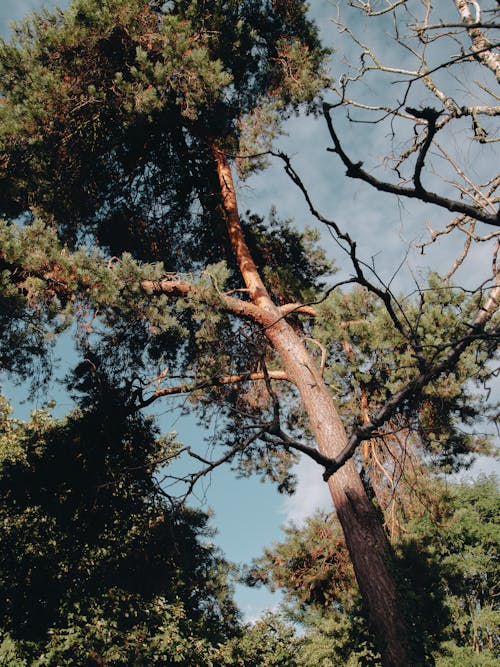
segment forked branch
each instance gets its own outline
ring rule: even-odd
[[[326,150],[338,154],[346,168],[346,175],[351,178],[362,180],[378,190],[396,195],[419,200],[428,203],[434,204],[450,211],[463,214],[473,219],[495,226],[500,226],[500,210],[492,214],[481,209],[463,202],[451,199],[425,189],[421,184],[420,175],[427,150],[432,140],[431,127],[435,128],[435,118],[434,124],[430,126],[428,136],[420,152],[413,178],[414,187],[403,186],[378,179],[364,169],[362,162],[353,162],[345,152],[335,131],[331,114],[332,105],[324,103],[323,108],[328,128],[334,147]]]

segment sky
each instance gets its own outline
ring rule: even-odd
[[[286,128],[288,134],[279,140],[279,148],[291,156],[295,167],[302,176],[317,207],[325,216],[334,219],[358,241],[359,254],[388,282],[394,277],[395,291],[410,292],[431,266],[445,272],[459,252],[463,239],[445,238],[422,255],[415,245],[428,237],[426,223],[435,229],[442,225],[442,213],[430,207],[396,200],[345,177],[345,170],[337,156],[326,150],[331,144],[324,118],[301,117],[288,120]],[[326,485],[321,480],[321,469],[308,458],[296,467],[297,491],[292,497],[280,496],[269,483],[262,484],[256,479],[238,479],[226,469],[217,471],[199,487],[193,500],[205,509],[211,508],[214,512],[213,523],[218,532],[215,541],[224,551],[228,559],[241,564],[259,556],[263,548],[284,537],[280,527],[289,522],[300,523],[316,509],[329,510],[331,505]],[[278,160],[265,172],[239,184],[240,210],[250,209],[265,216],[275,204],[281,218],[293,217],[299,227],[314,223],[301,195],[285,174]],[[374,163],[390,151],[391,136],[386,125],[353,125],[338,117],[342,138],[352,158]],[[337,49],[332,57],[333,76],[338,78],[355,56],[345,34],[340,34],[331,19],[336,13],[335,4],[327,0],[313,0],[312,13],[318,24],[324,44]],[[176,431],[183,442],[205,448],[210,445],[202,442],[208,434],[188,417],[178,417],[166,406],[160,417],[161,428],[168,432]],[[236,597],[247,619],[255,618],[264,608],[275,606],[280,598],[263,589],[252,590],[239,586]],[[8,35],[8,21],[20,19],[33,9],[39,9],[42,4],[39,0],[1,0],[0,5],[0,36]],[[489,250],[485,244],[474,250],[460,277],[466,283],[478,283],[480,273],[489,261]],[[355,23],[366,42],[374,43],[385,56],[388,26],[371,22]],[[378,100],[385,95],[398,95],[397,86],[376,79],[362,88],[363,100]],[[349,264],[327,234],[323,233],[321,243],[339,267],[338,280],[350,275]],[[461,144],[460,136],[447,140],[456,144],[481,177],[481,168],[492,165],[475,165],[475,146]],[[36,405],[21,403],[23,389],[13,389],[4,383],[16,402],[17,415],[25,418]],[[62,358],[60,376],[71,366],[70,343],[66,339],[57,350]],[[57,400],[63,412],[69,404],[68,399],[58,391]],[[401,51],[397,66],[403,66],[409,56]],[[493,147],[487,154],[487,161],[496,161]],[[52,7],[57,3],[46,0],[45,6]]]

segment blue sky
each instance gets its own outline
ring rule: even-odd
[[[419,279],[433,266],[444,272],[456,256],[463,240],[447,238],[422,255],[411,246],[426,236],[425,222],[435,227],[441,224],[442,213],[424,206],[395,201],[391,196],[377,193],[369,188],[346,178],[338,157],[326,151],[331,142],[323,118],[291,118],[287,125],[288,135],[280,139],[280,149],[293,156],[294,164],[309,188],[313,200],[321,212],[337,221],[358,241],[360,254],[369,262],[373,260],[384,279],[389,280],[406,257],[406,262],[394,281],[396,290],[411,291],[414,279]],[[238,479],[226,469],[217,471],[197,491],[196,499],[204,509],[212,508],[218,533],[216,540],[230,560],[243,564],[260,555],[263,548],[282,537],[280,526],[287,521],[301,521],[316,508],[328,509],[330,505],[327,489],[321,479],[321,470],[311,460],[305,460],[297,468],[298,484],[297,493],[290,498],[280,496],[270,484],[262,484],[254,479]],[[276,205],[280,217],[293,217],[299,227],[313,222],[301,195],[285,174],[280,163],[275,163],[265,172],[239,185],[240,210],[250,209],[267,216],[271,206]],[[378,126],[363,128],[339,121],[351,156],[356,159],[376,158],[387,151],[388,138],[386,130]],[[337,47],[332,59],[334,72],[341,72],[352,55],[348,42],[338,33],[330,18],[335,12],[335,5],[328,0],[313,0],[313,14],[318,22],[325,45]],[[193,419],[175,416],[166,406],[159,423],[166,432],[177,431],[181,440],[203,450],[206,432],[196,426]],[[22,19],[30,10],[42,7],[40,0],[4,0],[0,5],[0,35],[8,35],[8,21]],[[277,598],[263,589],[254,591],[238,587],[238,600],[248,619],[256,616],[263,608],[276,604]],[[490,259],[483,245],[475,251],[462,275],[463,279],[476,281],[479,270]],[[359,26],[364,39],[370,39],[384,51],[387,34],[371,22]],[[339,276],[348,278],[350,266],[325,234],[321,241],[340,268]],[[17,403],[17,415],[26,416],[34,405],[21,405],[22,389],[6,388]],[[66,342],[57,350],[62,359],[60,374],[64,374],[71,364],[70,345]],[[366,87],[364,93],[367,99],[379,97],[381,89]],[[57,397],[60,409],[65,409],[69,402],[59,391]],[[470,161],[474,160],[474,146],[468,148]],[[52,7],[57,3],[46,0],[45,6]]]

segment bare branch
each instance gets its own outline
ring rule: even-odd
[[[184,503],[193,490],[198,481],[202,478],[207,476],[217,468],[233,459],[235,455],[247,448],[251,444],[258,439],[265,433],[265,429],[260,429],[259,431],[251,435],[244,441],[236,445],[218,459],[211,461],[207,460],[193,452],[190,448],[187,448],[189,455],[199,461],[204,463],[205,467],[195,473],[190,475],[186,478],[182,478],[178,480],[187,483],[187,488],[185,492],[182,496],[181,502]]]
[[[307,204],[312,215],[328,227],[333,230],[339,239],[345,242],[347,247],[341,245],[342,249],[349,255],[356,273],[356,277],[348,281],[343,281],[343,285],[349,282],[356,282],[378,296],[383,302],[394,325],[404,338],[410,341],[414,339],[413,333],[406,328],[396,313],[393,303],[393,297],[389,290],[385,289],[381,289],[367,279],[363,270],[363,264],[357,255],[357,245],[347,233],[341,231],[337,223],[324,217],[314,206],[307,189],[300,177],[293,167],[290,158],[283,153],[273,154],[284,162],[286,172],[304,195]],[[312,302],[312,305],[320,302]]]
[[[287,448],[291,448],[304,454],[326,469],[327,470],[334,465],[335,465],[336,461],[327,457],[322,454],[315,448],[307,445],[291,438],[282,431],[281,431],[272,438],[268,435],[264,435],[263,439],[275,445],[278,444],[283,444]]]
[[[312,343],[318,347],[321,351],[321,355],[320,370],[321,377],[323,377],[326,363],[327,355],[327,350],[325,346],[319,341],[313,338],[306,336],[304,340]]]
[[[423,186],[421,180],[421,174],[427,153],[432,143],[434,137],[437,131],[436,126],[436,122],[441,112],[435,110],[431,108],[426,108],[419,110],[408,107],[405,109],[415,117],[427,122],[427,133],[421,149],[418,154],[413,177],[414,186],[417,191],[423,191]]]
[[[305,454],[326,468],[334,464],[334,461],[320,453],[317,449],[304,444],[289,437],[281,428],[280,415],[280,405],[276,394],[272,388],[270,381],[270,377],[263,359],[263,369],[267,390],[271,399],[273,407],[273,419],[267,426],[266,433],[263,437],[264,440],[273,444],[284,444],[285,448],[291,448]]]
[[[440,23],[421,25],[417,25],[409,26],[417,33],[421,33],[428,30],[449,29],[457,28],[464,29],[464,22],[440,22]],[[498,29],[500,28],[500,23],[490,22],[473,22],[468,24],[467,23],[467,28]]]
[[[324,103],[323,108],[330,135],[334,144],[334,148],[326,150],[337,153],[346,167],[346,175],[366,182],[378,190],[405,197],[418,199],[427,203],[435,204],[452,212],[462,213],[471,218],[496,226],[500,226],[500,211],[494,214],[487,213],[478,208],[459,201],[452,200],[427,190],[420,185],[413,188],[402,186],[379,180],[367,172],[362,167],[362,162],[353,163],[343,149],[333,126],[333,122],[330,113],[331,105]]]
[[[468,60],[472,58],[478,59],[483,53],[499,47],[500,43],[494,43],[481,49],[464,53],[458,56],[449,59],[445,62],[423,72],[408,81],[395,81],[395,83],[408,83],[408,88],[415,82],[423,78],[440,70],[448,68],[454,64]]]
[[[388,2],[388,6],[380,10],[376,11],[371,9],[370,1],[357,3],[355,2],[350,2],[349,4],[354,7],[363,10],[367,16],[374,17],[383,15],[392,12],[399,6],[406,4],[407,0],[397,0],[394,2]]]
[[[458,256],[453,265],[445,277],[445,281],[449,281],[458,269],[463,263],[469,252],[472,242],[472,238],[469,234],[465,240],[462,252],[459,257]],[[473,221],[472,226],[472,230],[475,224]]]

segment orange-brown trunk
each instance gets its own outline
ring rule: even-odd
[[[342,528],[371,626],[377,638],[383,658],[383,667],[400,667],[410,664],[406,631],[399,605],[394,575],[391,569],[391,555],[388,541],[378,516],[365,491],[354,460],[350,459],[342,468],[329,478],[328,485]],[[329,390],[300,336],[281,316],[279,310],[272,301],[246,244],[240,222],[235,191],[230,166],[224,153],[214,146],[212,152],[216,162],[229,237],[244,281],[253,303],[268,312],[276,314],[276,324],[265,329],[265,335],[280,356],[286,376],[298,389],[320,452],[333,459],[347,444],[346,433]]]

